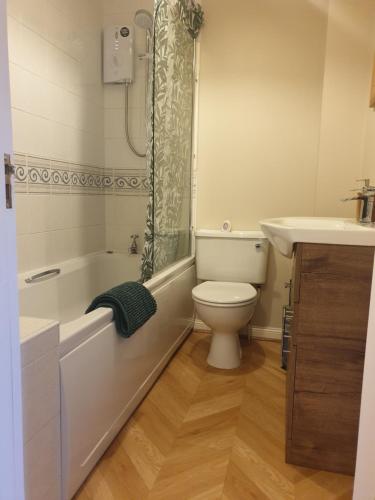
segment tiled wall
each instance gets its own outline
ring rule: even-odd
[[[125,89],[123,85],[108,84],[104,85],[104,123],[106,171],[112,171],[123,167],[137,172],[140,176],[145,175],[146,163],[144,158],[139,158],[130,150],[125,139]],[[147,197],[147,190],[144,190],[143,195],[124,197],[120,196],[115,191],[114,196],[106,196],[106,235],[107,247],[113,249],[126,252],[130,244],[130,234],[139,234],[139,247],[143,247],[143,235],[145,226]],[[135,146],[141,153],[145,153],[146,143],[145,116],[146,62],[138,59],[137,55],[145,53],[145,31],[135,26],[135,79],[129,90],[129,126],[131,137]],[[128,25],[133,23],[135,13],[137,9],[146,9],[153,13],[153,0],[129,0],[125,1],[113,0],[103,0],[103,27],[118,23]]]
[[[99,0],[86,0],[78,2],[62,0],[8,0],[9,47],[14,151],[21,153],[16,156],[16,164],[20,167],[18,173],[16,209],[17,208],[18,258],[20,271],[46,266],[58,261],[105,248],[104,212],[105,208],[104,199],[96,189],[82,193],[71,184],[73,173],[80,174],[82,165],[89,165],[85,172],[96,172],[104,166],[103,120],[103,93],[101,79],[101,5]]]
[[[9,45],[13,126],[15,161],[17,168],[16,198],[19,271],[42,267],[87,253],[107,249],[127,251],[133,232],[143,237],[148,189],[144,160],[133,155],[127,147],[124,135],[124,86],[102,84],[101,32],[104,25],[120,22],[131,23],[137,8],[147,8],[152,12],[152,2],[97,0],[8,0]],[[140,150],[145,150],[145,62],[136,62],[136,82],[130,90],[131,121],[130,126],[134,142]],[[137,29],[137,53],[144,52],[144,31]]]
[[[99,0],[85,0],[78,2],[62,0],[8,0],[9,30],[9,47],[12,97],[12,113],[14,132],[14,149],[20,152],[91,165],[102,166],[104,161],[103,138],[103,97],[101,79],[101,10]]]

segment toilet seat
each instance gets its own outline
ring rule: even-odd
[[[221,282],[207,281],[193,288],[192,293],[193,298],[197,303],[221,307],[235,307],[248,305],[257,301],[257,290],[251,285],[247,283],[231,282]]]

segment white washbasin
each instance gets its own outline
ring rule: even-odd
[[[300,242],[313,243],[333,244],[367,246],[375,246],[375,227],[360,225],[355,219],[310,217],[287,217],[281,218],[266,219],[260,222],[262,230],[272,244],[278,249],[280,253],[288,257],[292,257],[293,247],[294,243]]]

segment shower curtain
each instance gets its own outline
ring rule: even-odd
[[[193,95],[194,83],[193,79],[195,39],[203,22],[203,13],[201,7],[192,0],[178,0],[174,2],[166,0],[157,0],[155,8],[153,59],[153,67],[150,73],[150,94],[149,99],[147,163],[150,191],[145,236],[145,244],[142,260],[142,281],[150,279],[152,275],[181,258],[188,255],[190,248],[191,157],[193,110]]]

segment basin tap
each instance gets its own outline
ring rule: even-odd
[[[343,199],[344,202],[354,200],[358,200],[362,203],[360,204],[359,221],[360,223],[366,225],[375,225],[375,187],[370,185],[370,179],[359,179],[358,182],[364,181],[364,185],[361,189],[356,196],[348,198]]]
[[[136,241],[139,237],[139,235],[135,234],[133,235],[131,235],[132,241],[132,242],[129,248],[129,254],[138,254],[138,248],[137,241]]]

